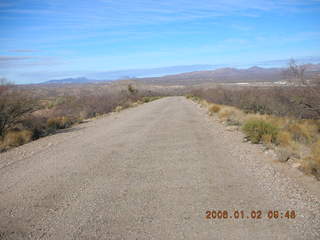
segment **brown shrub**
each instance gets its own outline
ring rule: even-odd
[[[312,148],[311,155],[305,159],[304,165],[304,169],[309,173],[315,175],[318,180],[320,180],[320,140],[313,144]]]
[[[201,89],[193,90],[192,93],[194,96],[203,98],[208,101],[217,104],[234,106],[244,110],[247,113],[272,114],[278,116],[288,116],[303,119],[305,118],[310,119],[320,119],[320,109],[319,105],[320,99],[320,87],[313,87],[309,86],[301,87],[290,86],[282,87],[241,87],[234,86],[230,87],[220,87],[208,89]]]
[[[280,131],[277,136],[276,138],[276,142],[279,146],[283,147],[287,147],[292,145],[292,138],[291,134],[287,131]]]
[[[273,138],[274,137],[270,134],[266,134],[262,135],[261,139],[262,143],[269,146],[270,145],[271,145]]]
[[[67,117],[63,116],[65,117],[60,117],[48,119],[47,124],[49,129],[55,130],[58,129],[64,129],[70,127],[72,125],[72,121]]]
[[[311,143],[313,139],[314,135],[311,127],[307,124],[295,122],[291,124],[290,124],[287,129],[290,133],[295,141],[306,144]]]
[[[118,106],[115,108],[115,112],[119,112],[124,109],[122,106]]]
[[[10,130],[20,121],[24,118],[23,117],[32,112],[36,108],[35,103],[33,99],[25,95],[18,92],[12,91],[14,92],[7,92],[5,91],[0,94],[0,137],[2,137]]]
[[[23,130],[21,131],[9,131],[5,136],[3,142],[3,147],[5,148],[12,147],[16,147],[22,145],[31,141],[32,139],[32,132],[28,130]]]
[[[229,125],[242,125],[245,120],[246,116],[247,115],[240,110],[233,107],[229,107],[223,106],[221,110],[219,111],[218,115],[221,120],[222,121],[226,122]]]
[[[221,109],[222,108],[218,105],[214,104],[209,107],[209,112],[212,113],[218,113]]]

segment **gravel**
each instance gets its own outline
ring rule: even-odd
[[[182,97],[168,97],[79,125],[55,135],[44,138],[4,153],[0,154],[0,239],[320,239],[320,201],[319,182],[287,164],[276,162],[270,154],[265,154],[261,146],[244,142],[242,133],[235,130],[226,130],[225,126],[207,115],[205,109]],[[295,219],[280,218],[276,219],[267,219],[267,214],[269,210],[283,212],[294,210],[297,215]],[[227,219],[206,219],[206,211],[228,210],[229,215]],[[245,219],[230,218],[236,210],[244,210]],[[262,211],[261,219],[251,219],[251,211]]]

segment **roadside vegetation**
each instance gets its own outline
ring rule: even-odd
[[[117,112],[126,108],[133,107],[143,103],[153,101],[165,96],[165,92],[158,92],[144,89],[140,89],[132,83],[118,84],[111,85],[105,88],[90,86],[73,87],[71,92],[64,89],[71,86],[50,86],[46,87],[38,86],[34,88],[17,86],[4,79],[0,79],[0,151],[4,151],[54,133],[61,129],[65,129],[82,122],[86,119],[95,118],[114,111]]]
[[[301,119],[290,117],[281,117],[273,115],[257,113],[251,113],[241,109],[231,106],[219,104],[214,104],[200,97],[188,95],[187,97],[207,108],[209,114],[227,126],[232,130],[241,130],[245,135],[245,140],[255,144],[263,144],[266,150],[273,150],[280,162],[288,162],[290,159],[299,164],[298,166],[303,170],[314,175],[320,180],[320,119]]]
[[[302,170],[315,176],[320,181],[320,77],[316,76],[308,80],[304,78],[303,73],[305,69],[291,62],[286,73],[293,73],[289,86],[281,87],[220,87],[209,89],[201,89],[193,90],[187,97],[207,108],[209,114],[215,117],[220,121],[229,126],[229,128],[242,130],[245,135],[245,140],[255,144],[263,144],[267,151],[273,151],[276,155],[279,161],[284,162],[291,160]]]

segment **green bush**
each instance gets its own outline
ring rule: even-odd
[[[275,142],[278,132],[278,128],[270,123],[265,121],[266,120],[258,119],[251,119],[247,121],[246,121],[242,128],[244,132],[249,139],[252,143],[258,143],[262,140],[263,136],[268,135],[271,137],[271,142]]]

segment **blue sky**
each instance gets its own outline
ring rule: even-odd
[[[172,66],[202,64],[237,66],[253,65],[263,62],[287,59],[293,57],[299,59],[320,59],[320,0],[196,0],[82,0],[0,0],[0,75],[18,83],[30,83],[65,77],[90,76],[103,72],[131,69],[142,69]]]

